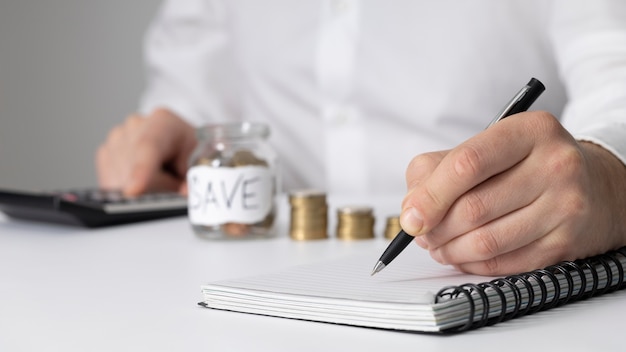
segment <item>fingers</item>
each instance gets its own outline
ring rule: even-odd
[[[491,276],[511,275],[534,270],[539,268],[543,268],[561,261],[578,259],[570,254],[568,254],[570,249],[566,247],[564,242],[559,242],[553,241],[553,238],[544,236],[533,242],[514,251],[506,253],[488,260],[476,262],[467,262],[453,266],[461,271],[480,275]]]
[[[503,216],[519,211],[537,200],[543,194],[545,183],[549,181],[543,178],[547,177],[542,173],[537,174],[536,170],[541,169],[543,165],[533,165],[534,160],[527,158],[508,170],[493,177],[475,187],[457,199],[441,222],[430,231],[424,235],[428,248],[432,250],[452,240]],[[533,183],[529,181],[532,177]]]
[[[430,176],[438,166],[449,151],[440,151],[438,152],[434,152],[422,154],[414,158],[410,163],[406,171],[407,189],[411,190],[416,188],[423,184]],[[422,221],[421,216],[414,209],[407,205],[407,201],[411,198],[405,197],[402,204],[402,209],[408,209],[400,214],[400,224],[410,224],[419,223]],[[424,248],[426,245],[419,242],[417,243]],[[405,230],[409,235],[414,233]]]
[[[404,201],[401,227],[410,234],[424,234],[414,239],[418,245],[429,250],[433,258],[442,263],[453,265],[463,271],[487,275],[498,275],[536,269],[563,260],[571,260],[597,254],[618,246],[604,239],[602,234],[615,232],[605,225],[616,222],[607,219],[606,199],[615,198],[600,189],[610,183],[594,180],[602,168],[594,165],[596,158],[588,157],[588,148],[582,148],[550,114],[536,112],[503,121],[436,159],[431,155],[416,158],[407,171],[408,192]],[[423,222],[411,229],[411,213]],[[600,235],[589,236],[600,231]],[[619,172],[624,172],[622,164]]]
[[[407,179],[409,190],[403,202],[403,208],[400,220],[402,228],[411,235],[421,235],[430,231],[439,224],[450,208],[459,197],[489,178],[510,168],[528,156],[533,147],[533,139],[523,137],[523,132],[514,127],[515,123],[506,124],[509,120],[505,120],[462,144],[445,155],[439,164],[425,180]],[[414,176],[407,172],[407,176]]]
[[[122,189],[125,194],[133,196],[150,191],[158,191],[163,190],[174,191],[179,190],[186,171],[188,158],[196,143],[194,128],[167,110],[159,109],[146,118],[136,115],[129,117],[125,122],[111,130],[106,140],[98,150],[96,157],[96,163],[99,185],[104,188]]]
[[[185,196],[188,196],[188,187],[186,179],[183,179],[183,183],[182,181],[178,189],[178,193],[179,193]]]
[[[540,218],[542,214],[551,211],[551,205],[548,200],[542,198],[525,207],[497,219],[483,226],[479,227],[453,239],[438,247],[429,248],[432,258],[443,264],[481,262],[488,262],[492,259],[524,247],[550,233],[555,231],[560,223],[556,218],[545,219],[544,221],[534,221]]]
[[[179,188],[180,180],[173,175],[162,170],[162,157],[157,149],[149,144],[140,144],[137,149],[134,156],[135,160],[134,164],[130,167],[129,177],[122,186],[123,193],[128,196],[136,196],[147,192],[160,190],[175,191]]]
[[[197,142],[194,128],[186,122],[166,109],[157,109],[149,116],[144,135],[144,140],[140,142],[158,151],[158,155],[163,162],[163,165],[167,164],[177,177],[183,180],[187,170],[188,158],[195,147]]]
[[[111,129],[104,143],[98,148],[96,156],[96,168],[100,187],[110,189],[119,189],[126,179],[128,179],[128,170],[124,168],[125,160],[129,158],[129,151],[132,138],[132,132],[140,122],[139,116],[130,116],[125,122]]]
[[[406,171],[407,189],[412,189],[419,186],[421,184],[429,177],[441,162],[442,159],[446,156],[449,151],[438,151],[434,152],[426,153],[417,156],[411,161]]]

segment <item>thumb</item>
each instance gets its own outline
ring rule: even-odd
[[[414,193],[417,188],[431,176],[444,158],[449,153],[449,149],[443,151],[439,151],[421,154],[412,159],[406,171],[407,193],[402,202],[402,209],[400,217],[400,223],[402,228],[408,233],[412,235],[419,235],[422,228],[424,220],[422,214],[414,206]]]

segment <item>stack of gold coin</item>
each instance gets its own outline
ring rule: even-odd
[[[400,224],[399,220],[399,216],[391,216],[387,218],[387,220],[384,235],[386,239],[392,239],[402,230]]]
[[[355,206],[346,206],[338,209],[337,214],[338,218],[337,225],[337,238],[344,240],[348,240],[369,239],[374,238],[374,226],[375,220],[373,214],[373,210],[371,207]]]
[[[328,237],[327,229],[328,227],[328,210],[325,193],[313,190],[303,190],[290,193],[289,200],[291,208],[290,225],[290,237],[295,240],[307,240],[324,239]]]

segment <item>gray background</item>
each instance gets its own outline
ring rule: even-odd
[[[159,5],[160,0],[108,0],[104,1],[84,0],[0,0],[0,187],[31,189],[52,189],[95,185],[97,181],[94,164],[94,153],[110,129],[136,110],[144,82],[142,48],[144,34]]]

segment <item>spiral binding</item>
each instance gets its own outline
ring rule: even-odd
[[[444,332],[460,332],[498,323],[521,316],[553,308],[567,303],[581,300],[622,289],[626,286],[624,279],[624,266],[626,266],[626,247],[582,260],[566,261],[541,269],[496,279],[478,284],[468,283],[456,286],[443,287],[437,294],[435,302],[439,303],[454,299],[465,299],[469,309],[467,320],[462,325],[449,328]]]

